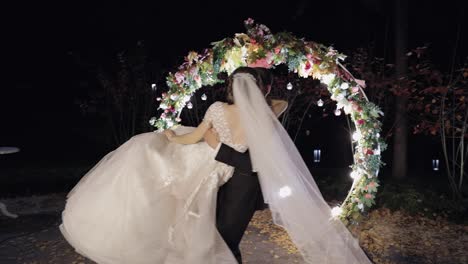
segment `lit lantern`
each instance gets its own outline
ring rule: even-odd
[[[315,149],[314,152],[314,162],[316,163],[320,162],[321,156],[321,150],[319,149]]]
[[[432,162],[432,167],[434,171],[438,171],[439,169],[439,159],[433,159]]]

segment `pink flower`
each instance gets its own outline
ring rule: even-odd
[[[358,86],[354,86],[353,88],[352,86],[352,92],[354,93],[358,93],[359,91],[359,87]]]
[[[161,118],[166,118],[166,114],[164,113],[162,113],[161,116]]]
[[[313,58],[312,53],[311,55],[310,53],[306,55],[307,59],[311,60]]]
[[[375,187],[375,182],[370,182],[368,186],[371,187]]]
[[[362,125],[366,122],[362,119],[360,119],[357,121],[358,125]]]
[[[367,155],[371,155],[374,154],[373,150],[371,149],[367,149],[366,153]]]
[[[371,199],[374,197],[372,195],[368,193],[369,194],[365,194],[365,198],[367,199]]]
[[[184,81],[185,77],[185,75],[181,72],[177,72],[175,75],[176,81],[179,85],[180,84]]]
[[[162,93],[162,98],[165,98],[167,95],[167,93]]]
[[[367,87],[366,86],[365,81],[363,80],[355,79],[355,82],[360,86],[363,88]]]
[[[277,54],[279,54],[281,52],[281,48],[278,47],[274,49],[274,53]]]
[[[174,120],[176,120],[176,122],[181,122],[181,118],[178,117]]]
[[[247,25],[250,25],[254,23],[254,20],[252,18],[249,18],[243,22]]]
[[[337,50],[335,50],[331,47],[330,47],[326,55],[327,57],[328,55],[328,57],[337,55]]]
[[[268,68],[267,69],[271,68],[271,64],[269,63],[268,62],[268,58],[264,58],[262,59],[256,60],[255,62],[248,65],[250,67]]]

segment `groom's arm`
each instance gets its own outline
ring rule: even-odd
[[[221,144],[215,158],[218,161],[234,167],[239,170],[243,172],[251,173],[252,171],[252,167],[249,152],[247,151],[243,153],[237,151],[231,147],[222,143],[219,144]]]
[[[211,129],[205,133],[204,138],[205,142],[217,152],[215,159],[216,160],[226,164],[232,166],[241,171],[249,173],[253,170],[252,169],[250,158],[248,151],[244,153],[239,152],[229,146],[219,142],[216,132]]]

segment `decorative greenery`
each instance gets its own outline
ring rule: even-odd
[[[244,23],[248,33],[240,33],[231,38],[226,38],[220,41],[212,43],[213,47],[200,54],[192,51],[185,57],[185,61],[174,74],[170,73],[167,77],[168,92],[161,95],[159,109],[164,110],[159,118],[153,117],[149,123],[161,130],[167,129],[176,125],[181,121],[179,117],[181,111],[188,103],[193,93],[203,86],[211,85],[222,82],[217,76],[219,72],[231,73],[240,66],[246,66],[272,68],[281,64],[286,64],[289,70],[304,78],[312,77],[319,80],[326,85],[331,95],[331,99],[337,102],[336,114],[341,114],[342,110],[351,116],[356,128],[353,138],[356,144],[354,156],[355,164],[351,166],[352,170],[351,177],[355,180],[348,196],[340,207],[332,209],[332,216],[338,216],[346,222],[350,220],[357,221],[363,212],[374,204],[375,196],[379,183],[377,176],[380,168],[383,164],[380,159],[381,151],[385,150],[386,146],[380,135],[382,125],[378,118],[384,114],[376,105],[368,101],[363,91],[366,82],[354,78],[340,63],[346,56],[337,52],[334,48],[317,43],[300,39],[287,32],[272,34],[266,26],[261,24],[255,24],[252,19],[247,19]]]

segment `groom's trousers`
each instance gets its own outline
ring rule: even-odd
[[[216,220],[217,228],[224,240],[235,256],[239,263],[242,263],[241,253],[240,255],[239,245],[245,231],[256,210],[260,210],[265,208],[257,174],[252,172],[252,168],[249,153],[241,153],[226,145],[222,144],[215,159],[226,164],[235,167],[232,177],[223,185],[219,188],[217,200],[217,205]]]

